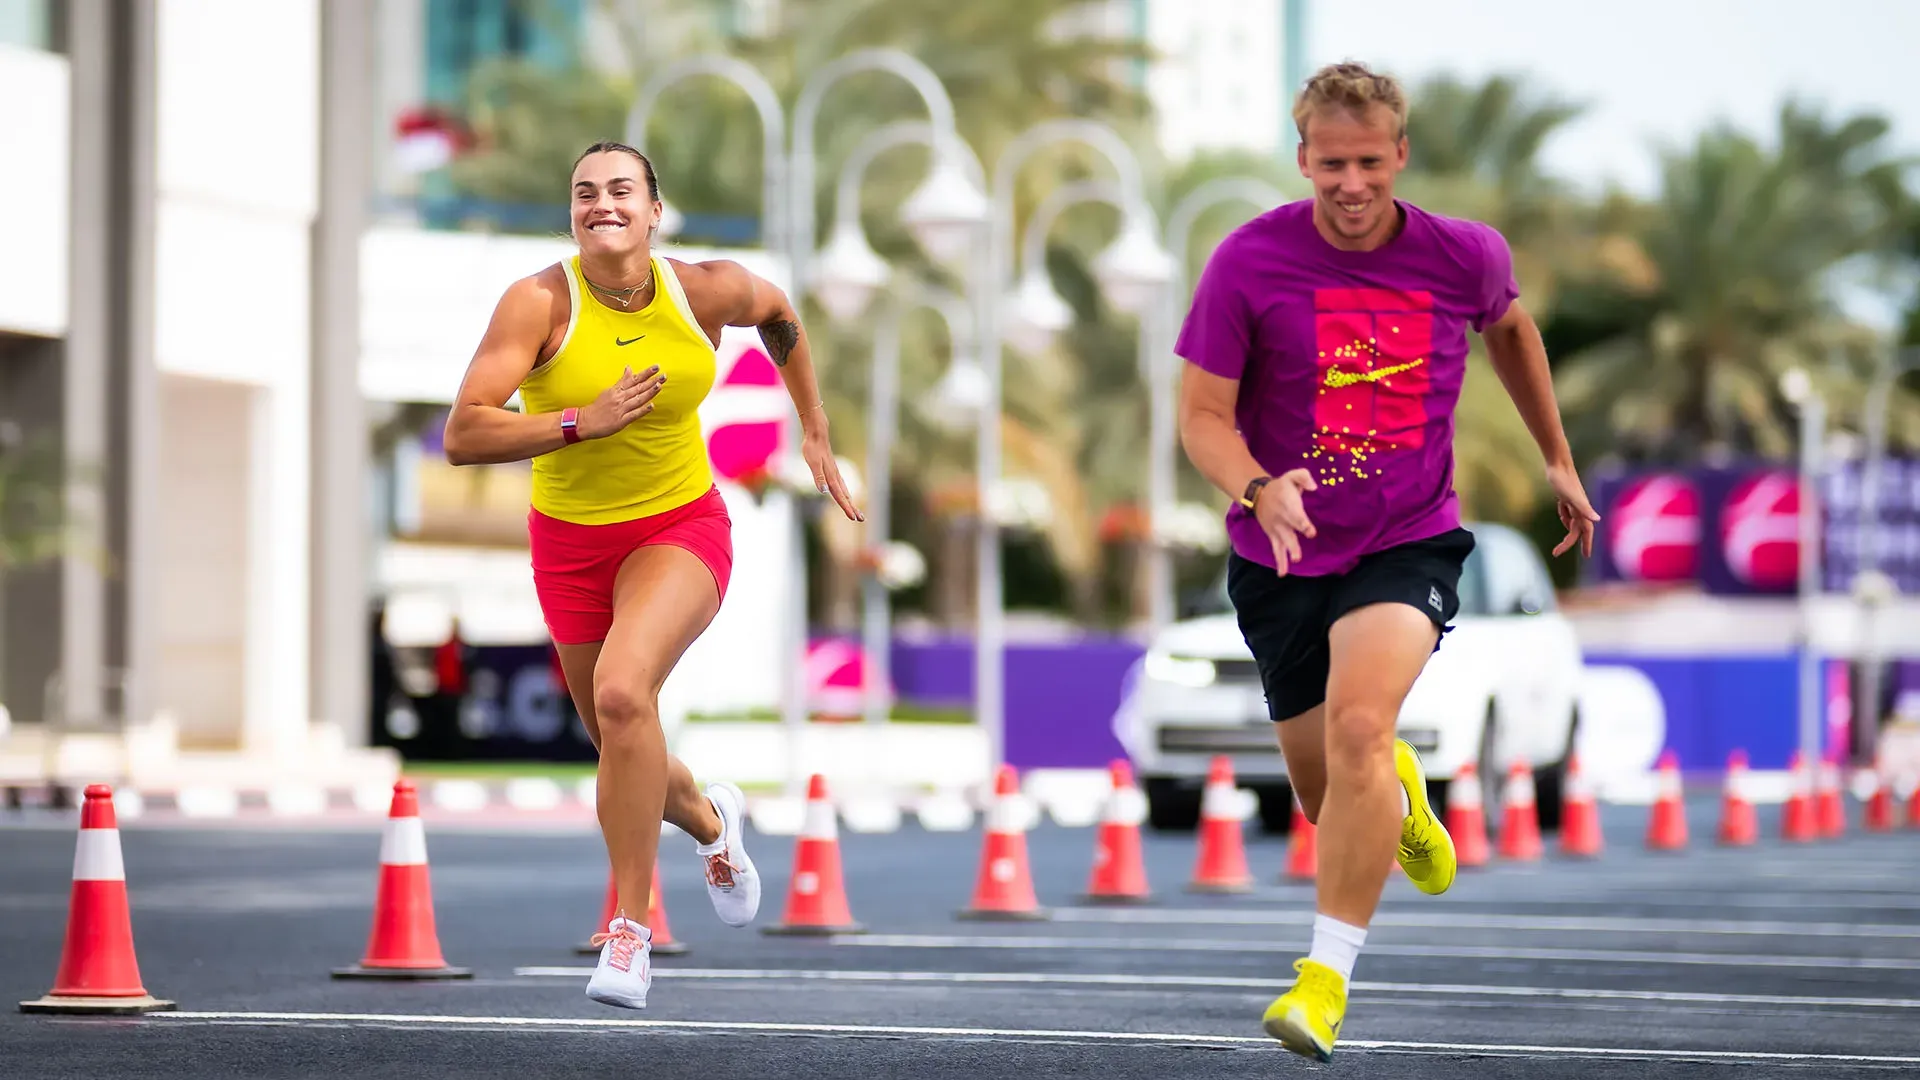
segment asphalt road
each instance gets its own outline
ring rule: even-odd
[[[1263,1037],[1257,1019],[1305,950],[1312,916],[1312,886],[1280,882],[1284,841],[1249,833],[1249,859],[1264,885],[1247,897],[1190,895],[1193,837],[1148,835],[1153,904],[1124,910],[1077,905],[1092,859],[1094,830],[1042,826],[1029,837],[1034,878],[1051,920],[1021,924],[961,922],[979,860],[980,833],[841,834],[850,905],[868,934],[821,940],[777,937],[722,926],[708,908],[690,839],[670,835],[662,852],[669,925],[692,952],[660,959],[647,1011],[612,1010],[584,998],[587,960],[571,948],[593,930],[607,879],[598,837],[575,828],[430,829],[429,850],[440,941],[449,962],[475,969],[472,981],[416,984],[333,981],[330,970],[359,958],[368,934],[379,843],[376,823],[342,828],[129,825],[122,834],[141,972],[151,993],[178,1001],[179,1013],[132,1019],[63,1019],[0,1011],[0,1075],[25,1078],[403,1076],[736,1077],[1266,1076],[1327,1069],[1355,1077],[1826,1077],[1915,1075],[1920,1060],[1920,832],[1722,851],[1710,846],[1713,805],[1693,806],[1695,845],[1681,854],[1642,851],[1645,810],[1610,806],[1604,857],[1469,870],[1446,897],[1424,897],[1396,875],[1361,960],[1343,1039],[1330,1067],[1298,1059]],[[0,812],[0,1000],[12,1003],[45,993],[58,964],[75,843],[71,821]],[[793,840],[755,836],[750,847],[769,884],[760,922],[781,919]]]

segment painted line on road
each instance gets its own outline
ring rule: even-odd
[[[654,966],[654,978],[732,981],[795,981],[1117,986],[1122,987],[1174,987],[1267,990],[1292,986],[1292,979],[1222,976],[1103,973],[957,972],[858,971],[810,969],[685,969]],[[1920,1009],[1920,999],[1854,998],[1808,996],[1727,994],[1649,990],[1618,990],[1497,985],[1404,983],[1357,981],[1350,988],[1355,992],[1459,996],[1543,997],[1571,1000],[1629,1000],[1684,1004],[1741,1005],[1773,1005],[1790,1007]],[[593,966],[534,966],[513,969],[516,976],[532,978],[588,978],[596,971]]]
[[[1784,921],[1710,920],[1658,918],[1506,915],[1495,913],[1389,913],[1376,914],[1370,925],[1428,929],[1480,929],[1531,932],[1663,933],[1717,935],[1901,938],[1920,939],[1920,925],[1823,923],[1797,923]],[[1260,925],[1311,925],[1316,915],[1310,910],[1288,911],[1217,909],[1094,908],[1055,908],[1051,914],[1054,922],[1129,924]]]
[[[1417,957],[1684,965],[1691,966],[1766,967],[1920,971],[1920,960],[1871,958],[1728,954],[1504,947],[1392,945],[1368,943],[1366,954]],[[866,935],[834,935],[827,938],[830,944],[887,948],[1058,949],[1108,949],[1116,946],[1115,938],[1077,937],[874,934]],[[1196,939],[1161,937],[1131,940],[1128,947],[1139,951],[1298,953],[1300,944],[1227,939]]]
[[[149,1014],[150,1021],[317,1026],[356,1024],[379,1026],[410,1025],[455,1028],[518,1028],[571,1030],[618,1028],[753,1033],[829,1034],[887,1036],[914,1035],[941,1038],[1048,1039],[1093,1042],[1176,1045],[1222,1045],[1279,1047],[1272,1038],[1202,1033],[1105,1032],[1088,1030],[985,1028],[764,1022],[350,1013],[245,1012],[193,1011]],[[1466,1053],[1539,1055],[1670,1060],[1811,1061],[1920,1066],[1920,1057],[1732,1050],[1695,1050],[1507,1044],[1355,1040],[1341,1043],[1342,1050],[1381,1050],[1435,1054]]]

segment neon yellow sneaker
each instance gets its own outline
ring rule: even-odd
[[[1426,778],[1417,752],[1404,740],[1396,739],[1394,747],[1396,772],[1408,796],[1411,812],[1403,821],[1398,861],[1410,880],[1423,892],[1436,895],[1445,892],[1454,881],[1457,871],[1457,857],[1452,839],[1428,800]]]
[[[1294,963],[1298,978],[1293,988],[1276,999],[1267,1009],[1263,1018],[1264,1031],[1294,1053],[1329,1063],[1344,1018],[1347,996],[1346,980],[1336,971],[1320,963],[1304,958]]]

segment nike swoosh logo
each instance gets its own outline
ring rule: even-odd
[[[1347,372],[1332,368],[1328,371],[1325,380],[1325,385],[1330,388],[1337,388],[1364,382],[1375,382],[1391,375],[1407,371],[1421,365],[1425,360],[1416,360],[1402,365],[1362,372]]]
[[[640,335],[632,339],[622,340],[616,336],[616,346],[623,346],[631,344],[643,339],[646,335]]]

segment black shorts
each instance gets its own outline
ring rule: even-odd
[[[1404,603],[1425,612],[1444,635],[1460,606],[1457,591],[1466,559],[1476,546],[1472,533],[1463,527],[1451,531],[1365,555],[1348,573],[1315,577],[1279,576],[1274,569],[1230,553],[1227,586],[1240,629],[1257,665],[1272,721],[1279,722],[1302,714],[1324,702],[1330,668],[1329,630],[1344,615],[1366,605],[1384,602]]]

